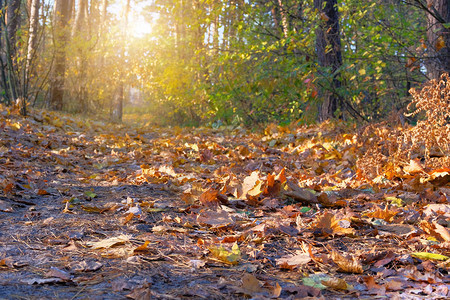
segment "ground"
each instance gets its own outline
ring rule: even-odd
[[[240,128],[164,128],[154,128],[145,124],[133,125],[117,125],[41,111],[32,111],[28,117],[20,117],[16,111],[1,107],[0,116],[0,299],[237,299],[298,298],[349,299],[356,298],[445,299],[450,296],[449,254],[450,182],[449,169],[422,169],[418,159],[404,166],[409,173],[370,178],[361,157],[368,151],[360,130],[348,125],[327,123],[315,126],[268,127],[261,134]]]

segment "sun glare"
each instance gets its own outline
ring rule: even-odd
[[[152,27],[152,23],[148,22],[139,12],[133,12],[129,17],[129,32],[132,36],[137,37],[142,37],[150,33],[151,33]]]

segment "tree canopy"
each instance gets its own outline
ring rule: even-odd
[[[23,6],[19,0],[2,1],[2,102],[11,103],[20,97],[28,105],[107,116],[121,122],[123,108],[127,113],[146,112],[151,122],[161,125],[198,125],[286,123],[295,122],[307,123],[330,118],[338,118],[370,121],[379,120],[391,114],[402,113],[409,100],[409,89],[448,71],[448,20],[445,1],[428,4],[421,0],[398,1],[394,0],[346,1],[280,0],[251,1],[243,0],[152,0],[104,1],[84,0],[29,1]],[[326,97],[336,99],[329,113],[323,112]],[[339,56],[338,64],[323,63],[334,54]]]

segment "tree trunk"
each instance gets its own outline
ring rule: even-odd
[[[85,44],[84,42],[87,40],[87,0],[78,0],[78,7],[73,24],[72,31],[72,38],[79,46],[77,50],[78,56],[76,59],[76,66],[78,70],[76,77],[77,77],[77,85],[75,89],[75,107],[78,112],[87,112],[89,111],[86,86],[86,76],[87,62]]]
[[[39,16],[39,12],[40,0],[30,0],[29,15],[29,26],[28,43],[27,52],[26,71],[27,81],[29,81],[29,77],[31,76],[30,72],[30,68],[32,60],[36,53],[36,45],[37,35]]]
[[[427,17],[427,38],[430,46],[428,48],[428,57],[426,65],[428,77],[431,79],[438,79],[443,72],[450,72],[450,28],[444,28],[443,23],[450,24],[450,5],[449,0],[427,0],[427,6],[428,10]]]
[[[16,44],[16,34],[21,22],[21,15],[20,10],[21,0],[9,0],[8,2],[7,13],[7,19],[6,19],[8,35],[11,50],[11,54],[13,58],[14,57],[17,49]]]
[[[284,37],[287,38],[289,29],[288,28],[288,23],[286,13],[287,13],[283,3],[282,0],[278,0],[279,11],[281,16],[281,22],[283,34]]]
[[[55,56],[54,61],[54,67],[51,81],[50,102],[50,108],[54,110],[62,110],[63,108],[64,85],[65,81],[66,57],[65,45],[68,39],[68,27],[71,15],[71,11],[72,5],[71,0],[56,0],[54,6],[54,18],[53,22],[54,26]]]
[[[334,118],[340,101],[337,90],[341,87],[341,83],[338,70],[342,67],[341,43],[339,31],[339,18],[338,13],[337,0],[314,0],[314,7],[318,10],[321,21],[316,32],[316,50],[318,58],[319,67],[329,69],[331,73],[330,76],[325,76],[331,79],[322,91],[323,101],[319,117],[321,121]]]
[[[118,123],[122,122],[123,113],[123,109],[125,94],[125,83],[123,78],[120,78],[118,87],[113,100],[113,104],[114,109],[113,109],[111,118],[113,122],[117,122]],[[127,29],[128,31],[128,18],[130,7],[130,0],[126,0],[126,5],[124,8],[122,31],[123,42],[121,52],[121,59],[125,60],[125,46],[127,42],[126,40],[128,34]]]

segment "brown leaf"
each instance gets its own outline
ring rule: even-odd
[[[403,169],[405,172],[411,175],[414,175],[420,173],[424,173],[424,169],[421,163],[418,159],[413,159],[415,160],[410,160],[410,161],[409,165],[405,166]]]
[[[276,264],[281,266],[281,268],[286,269],[290,269],[303,265],[305,265],[312,260],[309,254],[305,253],[300,253],[295,255],[290,255],[284,256],[276,260]]]
[[[338,251],[333,250],[331,255],[332,259],[338,266],[340,270],[340,271],[348,273],[353,273],[362,274],[363,272],[362,264],[353,257],[350,259],[343,256],[337,252]]]
[[[279,298],[281,294],[282,290],[282,288],[278,283],[277,281],[274,288],[273,286],[272,293],[272,297],[277,298]]]
[[[436,41],[435,45],[436,51],[440,51],[441,49],[446,47],[446,45],[444,37],[441,34],[441,37],[440,35]]]
[[[219,191],[218,191],[214,189],[210,189],[201,194],[199,200],[203,205],[211,207],[216,207],[220,205],[220,200],[218,199]]]
[[[309,297],[318,297],[322,294],[321,293],[320,289],[312,287],[313,286],[299,285],[301,286],[289,287],[284,288],[284,289],[287,293],[295,295],[295,299],[299,299]]]
[[[330,212],[326,211],[323,215],[319,215],[314,223],[312,223],[311,227],[319,231],[320,234],[325,236],[335,234],[347,234],[352,235],[356,232],[353,228],[349,227],[349,221],[345,220],[336,220],[335,215]],[[348,227],[346,224],[344,227],[344,223],[348,223]]]
[[[285,195],[292,198],[297,201],[302,202],[309,204],[314,203],[318,203],[317,197],[310,191],[306,189],[300,187],[292,182],[288,180],[287,183],[289,189],[285,191],[284,192]]]
[[[150,283],[146,283],[141,286],[134,289],[130,294],[126,295],[126,297],[131,299],[138,300],[147,300],[152,298],[152,293],[150,289],[151,285]]]
[[[362,278],[366,284],[367,288],[370,290],[375,289],[373,290],[377,290],[381,288],[382,287],[375,282],[375,278],[371,276],[366,276]]]
[[[197,217],[197,222],[201,224],[205,224],[214,227],[221,227],[229,225],[234,223],[233,219],[227,211],[223,210],[216,211],[210,210],[206,210],[200,212]]]
[[[58,278],[64,281],[69,281],[71,277],[69,273],[67,272],[54,267],[51,267],[50,271],[48,271],[45,275],[45,277],[50,278]]]
[[[352,286],[348,284],[347,283],[344,279],[338,278],[331,278],[327,280],[322,280],[322,284],[330,288],[337,290],[348,290],[352,289]]]
[[[386,205],[384,210],[378,207],[377,207],[375,211],[371,212],[365,214],[365,216],[374,218],[386,220],[384,221],[388,222],[392,222],[395,215],[396,215],[400,212],[398,211],[393,211],[388,209],[388,205]]]
[[[140,252],[148,252],[149,250],[148,246],[150,243],[150,241],[145,241],[145,243],[137,247],[133,250],[133,253]]]
[[[128,214],[127,214],[123,220],[122,224],[124,225],[130,222],[134,217],[135,216],[134,213],[130,213]]]
[[[262,192],[261,187],[262,189],[262,183],[260,179],[260,176],[259,171],[253,171],[250,175],[245,178],[242,185],[242,195],[249,199],[256,197],[258,197]]]
[[[262,287],[261,287],[259,282],[256,278],[256,277],[248,273],[244,275],[242,279],[242,289],[247,293],[250,295],[254,294],[255,293],[259,293],[263,291]]]
[[[436,222],[431,223],[425,220],[422,220],[419,224],[420,228],[430,235],[431,235],[441,241],[450,241],[450,231],[446,228]]]
[[[39,189],[37,192],[38,195],[49,195],[49,193],[45,190],[43,189]]]

